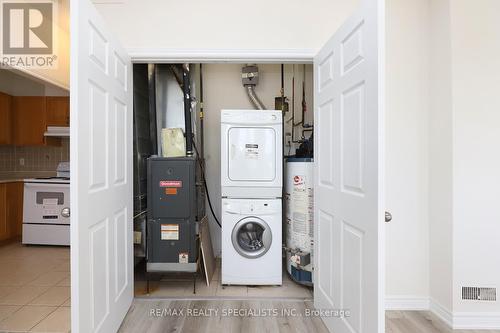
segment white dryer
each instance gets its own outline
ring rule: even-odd
[[[282,285],[282,230],[281,199],[222,199],[222,268],[221,283],[229,285]]]
[[[221,110],[221,191],[222,197],[251,198],[276,198],[282,196],[282,116],[281,111],[269,110]]]

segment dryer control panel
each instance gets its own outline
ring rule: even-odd
[[[277,110],[222,110],[221,119],[221,123],[231,124],[238,125],[244,124],[245,125],[267,125],[282,124],[282,112]]]
[[[224,202],[223,206],[223,210],[229,214],[246,215],[259,216],[277,214],[275,213],[281,212],[281,205],[279,201],[273,200],[263,200],[257,199],[251,200],[245,199],[241,199],[241,201],[237,199],[233,199],[229,202]]]

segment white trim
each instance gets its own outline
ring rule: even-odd
[[[429,310],[429,306],[430,306],[428,297],[416,296],[408,296],[386,296],[385,301],[385,309],[388,310]]]
[[[248,62],[257,63],[312,63],[315,55],[316,51],[312,49],[179,49],[157,48],[129,48],[128,51],[133,63],[178,63],[182,62],[221,63],[244,63]]]
[[[453,324],[453,316],[451,311],[447,309],[438,302],[432,298],[430,298],[429,307],[430,312],[431,312],[443,321],[444,321],[447,326],[449,327],[453,327],[452,322]]]
[[[453,314],[453,329],[500,329],[500,312],[458,312]]]
[[[446,308],[434,299],[425,297],[415,296],[386,296],[385,301],[385,310],[405,310],[409,311],[428,310],[440,319],[449,327],[455,329],[474,329],[478,330],[487,329],[491,330],[500,329],[500,312],[458,312],[454,313]]]

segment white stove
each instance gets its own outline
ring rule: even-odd
[[[22,240],[23,244],[62,245],[70,245],[70,191],[69,162],[62,162],[58,165],[56,177],[45,177],[25,179],[24,184],[23,227]]]
[[[58,184],[56,183],[63,184],[70,184],[70,178],[68,177],[59,177],[55,176],[53,177],[41,177],[25,179],[24,180],[25,183],[48,183],[52,184],[53,183]]]

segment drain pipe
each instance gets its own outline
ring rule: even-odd
[[[182,65],[183,71],[183,82],[184,106],[185,125],[186,147],[186,156],[193,156],[192,133],[191,106],[190,75],[190,68],[188,63]]]
[[[265,110],[266,108],[265,106],[255,93],[255,87],[258,82],[258,67],[253,65],[254,66],[246,66],[242,68],[242,81],[243,85],[246,89],[247,94],[251,102],[256,109],[261,110]]]

